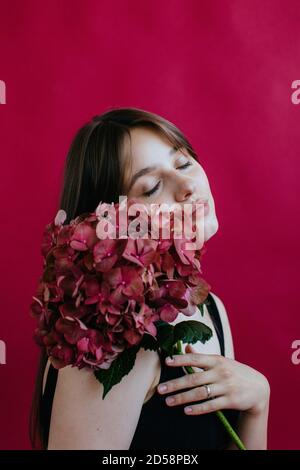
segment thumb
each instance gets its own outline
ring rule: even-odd
[[[190,344],[188,344],[187,346],[186,344],[185,351],[189,353],[189,352],[193,353],[196,352],[195,348]]]

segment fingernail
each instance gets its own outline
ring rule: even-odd
[[[168,357],[166,360],[167,364],[168,363],[174,362],[174,358],[172,358]]]
[[[175,402],[175,398],[171,397],[168,397],[166,400],[167,404],[171,404]]]
[[[164,391],[168,388],[167,387],[166,385],[160,385],[158,388],[160,392],[163,391]]]

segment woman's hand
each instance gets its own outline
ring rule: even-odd
[[[172,395],[174,402],[170,403],[170,397],[166,398],[166,403],[170,406],[176,406],[199,401],[208,400],[200,404],[198,403],[188,407],[193,410],[189,413],[185,407],[185,412],[191,415],[196,415],[213,412],[224,409],[235,409],[243,411],[253,415],[259,414],[268,406],[270,391],[269,384],[265,376],[256,370],[233,359],[228,358],[221,355],[209,354],[202,354],[195,351],[191,345],[187,345],[186,351],[193,351],[192,353],[173,355],[174,361],[166,364],[172,367],[192,366],[204,369],[203,371],[191,373],[179,378],[168,381],[158,386],[158,392],[162,394],[166,394],[186,389],[190,390]],[[203,385],[209,385],[211,393],[209,400],[207,394],[207,388]],[[163,385],[167,385],[167,389],[163,391],[159,388]]]

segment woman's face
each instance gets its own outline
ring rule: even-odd
[[[218,231],[218,222],[215,211],[215,205],[207,177],[203,168],[185,149],[174,150],[168,140],[153,130],[146,128],[134,128],[130,130],[131,136],[131,152],[132,158],[130,166],[125,166],[125,186],[124,191],[128,199],[132,197],[146,205],[153,203],[157,204],[164,203],[170,205],[177,203],[182,205],[199,199],[207,201],[208,211],[204,218],[204,241],[206,241]]]

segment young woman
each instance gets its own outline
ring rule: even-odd
[[[267,428],[270,388],[267,379],[259,372],[235,359],[229,320],[223,303],[216,294],[210,293],[203,317],[198,312],[188,318],[203,321],[213,330],[213,337],[205,344],[198,342],[192,347],[185,345],[184,353],[176,356],[173,364],[167,364],[165,357],[155,351],[140,349],[133,369],[102,399],[102,387],[91,370],[68,366],[58,370],[54,368],[45,351],[42,352],[31,413],[30,435],[33,448],[58,449],[235,449],[214,411],[222,409],[248,449],[267,449]],[[127,195],[147,204],[151,203],[184,204],[192,201],[205,200],[204,238],[205,242],[217,232],[218,226],[214,202],[207,176],[191,145],[182,133],[173,124],[159,116],[136,108],[114,109],[95,117],[77,132],[67,157],[64,180],[59,207],[67,212],[67,223],[81,213],[95,210],[100,201],[119,202],[119,195]],[[182,366],[194,366],[195,373],[187,375]],[[181,311],[173,324],[187,319]],[[161,391],[158,385],[167,385],[166,390]],[[191,412],[186,411],[187,407],[193,408]]]

